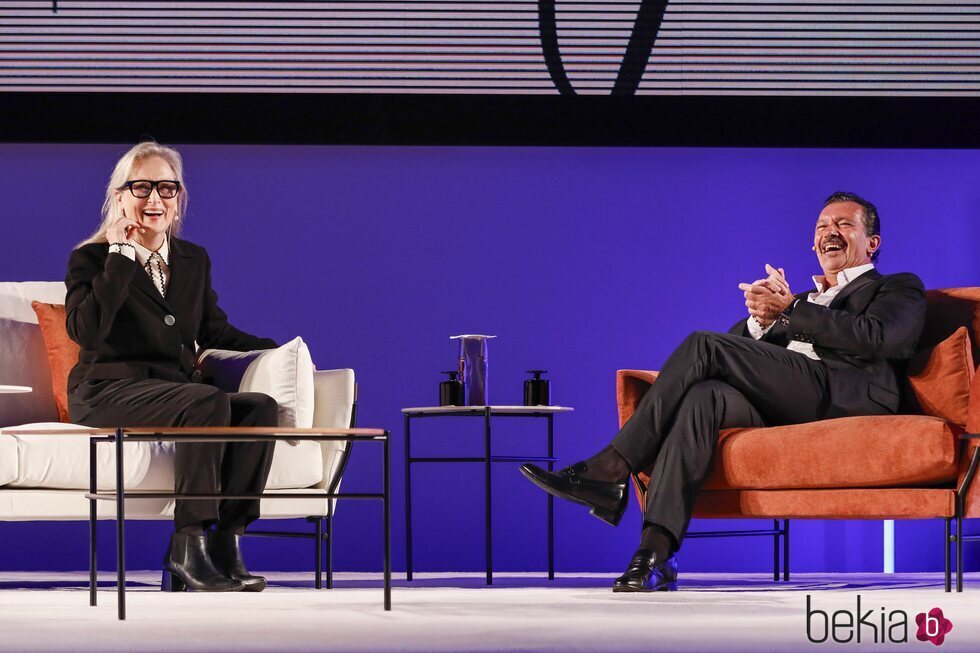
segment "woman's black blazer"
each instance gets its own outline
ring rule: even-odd
[[[274,340],[252,336],[232,326],[217,303],[217,296],[211,286],[211,263],[205,248],[174,237],[170,239],[170,276],[165,299],[138,263],[121,254],[109,254],[107,243],[87,244],[73,251],[68,262],[66,306],[68,335],[80,346],[79,360],[69,374],[69,391],[85,380],[154,378],[179,382],[200,381],[200,373],[194,370],[196,349],[216,348],[240,351],[276,348]]]

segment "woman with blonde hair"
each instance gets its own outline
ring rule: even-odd
[[[194,368],[197,349],[218,348],[242,351],[275,348],[276,342],[240,331],[229,323],[211,286],[211,265],[206,249],[178,237],[188,204],[181,157],[175,149],[150,141],[137,144],[121,157],[110,176],[99,229],[72,252],[68,265],[66,306],[68,335],[80,346],[79,359],[68,379],[69,414],[74,423],[97,427],[142,426],[277,426],[278,403],[264,393],[226,393],[202,382],[201,373]],[[266,579],[247,572],[238,543],[247,525],[259,517],[259,500],[176,500],[174,514],[174,530],[164,564],[164,589],[207,591],[262,591]],[[271,443],[176,443],[173,456],[176,493],[246,494],[263,492],[273,456]]]

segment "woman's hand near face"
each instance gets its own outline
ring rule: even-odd
[[[143,229],[139,222],[129,218],[125,215],[125,211],[123,210],[120,218],[113,223],[106,231],[106,236],[109,244],[125,243],[130,244],[134,241],[137,231],[142,232]]]

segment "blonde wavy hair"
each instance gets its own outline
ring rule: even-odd
[[[170,235],[179,236],[186,214],[188,195],[183,176],[182,158],[174,148],[160,144],[152,140],[141,142],[131,148],[117,161],[109,180],[101,213],[101,223],[96,231],[89,237],[78,244],[76,248],[87,244],[107,242],[106,232],[110,225],[120,218],[118,204],[115,200],[115,191],[128,180],[133,168],[137,162],[150,157],[159,157],[168,163],[181,187],[178,197],[179,214],[182,220],[176,220],[171,224]]]

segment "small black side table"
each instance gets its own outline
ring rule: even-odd
[[[406,572],[408,582],[413,579],[411,481],[411,464],[416,463],[483,463],[485,479],[485,535],[486,581],[488,585],[492,584],[491,464],[497,462],[517,463],[532,462],[545,462],[549,471],[553,470],[554,456],[554,416],[559,413],[573,412],[573,408],[557,406],[499,406],[448,406],[404,408],[405,447],[406,553]],[[430,417],[481,417],[484,422],[484,455],[480,457],[412,457],[411,452],[411,420]],[[534,457],[491,455],[491,417],[518,417],[545,418],[547,423],[547,456]],[[554,580],[554,499],[548,494],[548,579]]]

